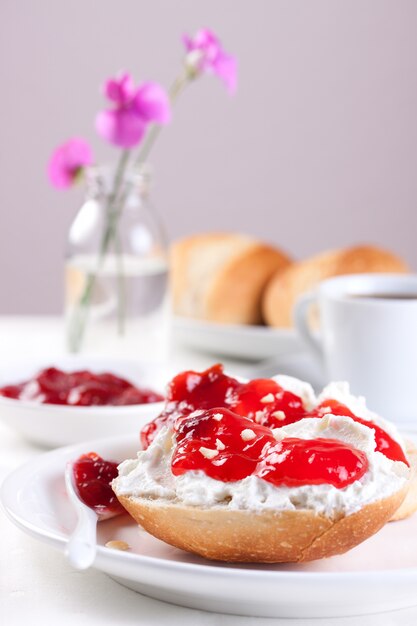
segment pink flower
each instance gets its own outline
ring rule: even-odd
[[[96,130],[100,136],[114,145],[127,149],[132,148],[138,144],[142,139],[149,123],[164,124],[170,122],[171,114],[169,99],[164,89],[156,83],[148,82],[136,88],[130,74],[126,73],[119,78],[110,79],[106,82],[104,90],[105,96],[115,104],[114,108],[99,112],[96,118]]]
[[[135,98],[135,107],[136,111],[142,118],[148,122],[154,122],[160,124],[168,124],[171,120],[171,109],[168,95],[164,89],[159,84],[151,82],[145,82],[137,90]]]
[[[51,157],[48,164],[48,176],[51,183],[55,188],[64,189],[70,187],[74,182],[78,175],[85,166],[92,164],[93,160],[92,151],[88,143],[83,138],[72,138],[56,148]]]
[[[182,36],[187,52],[187,56],[186,61],[191,70],[197,73],[205,72],[216,74],[225,83],[228,90],[231,94],[235,92],[237,84],[237,62],[235,58],[224,51],[220,42],[216,35],[207,29],[200,29],[192,39],[187,35]]]

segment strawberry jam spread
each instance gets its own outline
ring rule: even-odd
[[[226,408],[247,421],[254,432],[260,433],[259,428],[264,427],[263,436],[269,433],[275,443],[270,429],[288,425],[306,417],[320,418],[329,413],[350,417],[357,422],[375,430],[376,449],[393,461],[401,461],[408,466],[408,462],[400,445],[382,428],[371,421],[356,416],[345,406],[335,400],[327,400],[312,410],[307,410],[299,396],[282,388],[276,381],[269,378],[251,380],[245,384],[224,373],[222,365],[217,364],[203,372],[186,371],[179,374],[169,384],[165,409],[158,417],[144,427],[141,433],[142,447],[146,449],[162,426],[167,422],[173,424],[178,418],[186,416],[196,410],[221,409]],[[182,463],[194,463],[190,459],[184,460],[187,455],[185,449],[183,454],[178,451],[180,462],[177,458],[174,465],[180,467]],[[187,441],[180,445],[191,451],[196,445],[192,438],[187,437]],[[242,456],[236,447],[235,453],[244,457],[244,464],[248,463],[248,450],[252,450],[252,446],[246,447]],[[290,456],[299,455],[303,444],[298,444]],[[221,467],[217,464],[210,464],[210,471],[219,472],[211,467]],[[181,428],[177,425],[177,438],[181,438]],[[224,461],[226,464],[237,463],[237,459]],[[229,457],[224,453],[218,460]],[[320,454],[324,454],[323,447]]]
[[[286,438],[281,441],[276,441],[270,428],[255,423],[250,419],[238,415],[229,410],[217,408],[201,411],[176,420],[175,425],[175,434],[176,446],[173,453],[171,469],[174,475],[180,475],[191,470],[201,470],[210,477],[225,482],[241,480],[252,474],[277,486],[283,485],[290,487],[305,485],[331,484],[337,488],[342,488],[361,478],[368,470],[368,461],[365,453],[339,440]]]
[[[164,400],[161,395],[149,389],[140,389],[124,379],[110,373],[95,374],[88,371],[65,372],[53,367],[41,371],[36,376],[29,380],[16,385],[10,385],[0,389],[0,395],[13,399],[28,400],[43,403],[74,406],[125,405],[145,404]]]
[[[330,413],[334,415],[338,415],[351,417],[354,421],[373,429],[375,433],[376,451],[380,452],[392,461],[401,461],[407,465],[409,465],[408,461],[399,443],[394,440],[380,427],[372,422],[361,418],[355,415],[344,405],[333,399],[329,399],[322,402],[315,410],[310,413],[310,417],[321,417],[326,414]]]
[[[256,422],[271,428],[277,428],[298,421],[307,416],[307,412],[304,406],[302,399],[291,392],[285,390],[275,381],[271,379],[256,379],[240,385],[235,398],[230,406],[237,414],[248,417]]]
[[[173,423],[176,418],[188,414],[197,409],[205,409],[229,406],[235,398],[235,391],[242,385],[237,380],[224,374],[222,365],[218,364],[201,373],[193,371],[186,371],[175,376],[169,384],[166,395],[166,404],[164,410],[157,418],[145,425],[141,432],[141,442],[144,449],[148,447],[161,427],[167,423]]]
[[[80,457],[73,463],[73,469],[76,488],[80,499],[88,506],[95,510],[97,514],[108,517],[124,513],[125,511],[117,499],[110,485],[111,481],[118,476],[117,468],[118,464],[114,462],[105,460],[95,453],[91,452]]]
[[[186,371],[176,376],[168,386],[165,410],[157,418],[145,426],[141,433],[141,441],[144,449],[150,444],[161,427],[167,422],[171,423],[179,416],[188,414],[197,409],[206,409],[220,407],[229,408],[238,414],[244,416],[261,424],[272,428],[286,425],[307,416],[307,412],[301,399],[293,393],[284,390],[273,379],[259,379],[244,383],[224,374],[222,365],[218,364],[201,373],[190,371]]]
[[[257,379],[243,383],[225,374],[221,365],[217,364],[203,372],[186,371],[176,376],[168,386],[166,406],[164,410],[159,416],[144,427],[141,433],[141,442],[144,449],[148,447],[162,426],[166,423],[173,424],[177,418],[186,416],[196,410],[220,409],[226,408],[250,422],[250,428],[256,432],[258,427],[265,427],[271,436],[271,429],[282,427],[307,417],[319,418],[330,412],[336,415],[347,416],[375,431],[376,449],[392,460],[408,463],[401,446],[385,431],[371,421],[355,416],[348,408],[334,400],[327,400],[317,407],[310,411],[304,405],[302,398],[291,392],[283,389],[277,382],[271,379]],[[187,441],[184,445],[193,446]]]

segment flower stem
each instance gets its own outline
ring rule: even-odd
[[[120,335],[124,335],[125,331],[126,313],[126,278],[123,267],[123,251],[121,242],[117,226],[114,235],[114,245],[117,258],[117,276],[118,298],[118,331]]]
[[[153,124],[150,129],[134,162],[134,165],[139,168],[145,163],[155,143],[159,136],[163,126]],[[179,95],[191,79],[190,75],[185,69],[173,82],[168,91],[168,93],[171,104],[174,104]],[[131,190],[133,185],[132,181],[128,181],[125,186],[120,202],[122,208]]]
[[[115,175],[112,191],[109,196],[106,209],[107,221],[106,227],[102,238],[97,261],[97,267],[95,272],[90,272],[87,276],[85,287],[72,313],[69,323],[69,348],[71,352],[78,352],[82,344],[87,324],[90,302],[95,284],[109,246],[112,239],[115,236],[117,221],[122,209],[117,210],[116,203],[123,180],[124,174],[128,161],[130,153],[128,150],[124,150],[121,154]],[[118,311],[119,320],[124,317],[124,301],[118,303],[119,313]],[[118,263],[119,273],[123,271],[122,265]],[[117,277],[121,283],[122,275]],[[120,258],[121,256],[121,246],[120,248]]]
[[[162,126],[153,123],[144,141],[136,159],[134,164],[141,165],[146,162],[150,152],[159,136],[162,129]],[[171,104],[174,104],[177,98],[189,81],[189,75],[185,70],[175,79],[168,91],[168,93]]]
[[[126,181],[123,190],[121,191],[124,175],[130,154],[130,150],[124,150],[120,157],[115,176],[112,191],[109,197],[106,209],[107,223],[101,243],[97,263],[97,270],[88,274],[85,286],[78,303],[75,307],[69,322],[69,347],[71,352],[78,352],[82,344],[88,319],[89,308],[93,291],[97,278],[110,244],[113,239],[118,263],[117,277],[118,287],[118,325],[119,333],[123,335],[125,328],[126,288],[123,267],[122,245],[117,230],[118,221],[132,187],[132,181]],[[140,167],[145,163],[160,134],[162,126],[154,124],[150,129],[135,160],[135,165]],[[171,104],[174,104],[178,96],[193,77],[186,68],[174,81],[168,92]]]

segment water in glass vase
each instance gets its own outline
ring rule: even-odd
[[[141,354],[156,361],[163,360],[166,356],[168,342],[167,295],[168,268],[165,256],[144,258],[126,254],[116,255],[110,253],[100,260],[97,254],[80,254],[68,259],[66,264],[67,306],[67,339],[70,350],[79,351],[81,342],[84,350],[97,352],[103,350],[140,358]],[[82,297],[91,282],[88,307],[82,307]]]
[[[122,158],[116,168],[91,167],[87,170],[86,179],[87,185],[85,201],[73,220],[69,232],[66,262],[66,312],[67,346],[71,352],[87,351],[126,355],[158,361],[163,361],[168,349],[167,262],[168,254],[165,230],[149,198],[150,180],[148,167],[128,167]]]

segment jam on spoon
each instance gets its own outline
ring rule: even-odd
[[[80,457],[76,461],[67,463],[65,471],[65,483],[68,496],[77,514],[77,523],[67,542],[65,553],[71,565],[78,569],[86,569],[94,563],[97,549],[97,523],[125,512],[117,500],[111,489],[110,482],[117,474],[117,464],[103,459],[93,451]]]
[[[91,508],[102,518],[107,518],[124,513],[125,509],[120,504],[112,489],[110,484],[113,479],[117,477],[118,473],[117,469],[118,463],[105,460],[94,452],[90,452],[81,456],[72,464],[73,470],[74,485],[79,497],[87,506]]]

